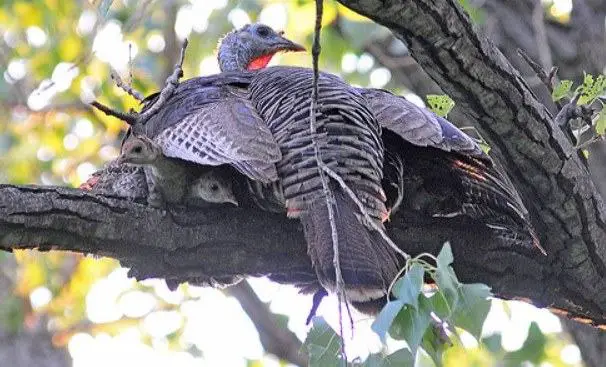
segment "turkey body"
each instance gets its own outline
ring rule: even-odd
[[[320,74],[315,137],[310,130],[311,83],[312,73],[308,68],[265,68],[253,73],[228,73],[213,77],[184,82],[160,112],[143,125],[133,127],[134,134],[146,134],[160,145],[165,155],[202,164],[214,165],[229,164],[252,180],[265,185],[279,185],[281,193],[274,201],[282,201],[289,217],[301,219],[312,263],[322,286],[330,290],[335,289],[335,271],[333,263],[333,235],[315,153],[314,140],[318,143],[322,163],[339,175],[362,203],[375,226],[382,228],[381,218],[386,215],[385,196],[381,184],[383,173],[383,146],[380,126],[360,92],[332,74]],[[352,300],[361,301],[382,297],[398,272],[398,262],[394,251],[363,217],[363,213],[336,182],[329,182],[335,198],[335,217],[340,255],[340,267],[346,290]]]
[[[351,87],[336,76],[321,73],[316,118],[317,136],[311,136],[309,119],[312,72],[308,69],[288,67],[273,67],[251,72],[233,72],[183,81],[160,111],[143,124],[132,126],[132,133],[146,135],[162,146],[164,155],[204,165],[230,165],[247,178],[247,186],[255,203],[263,209],[287,212],[289,217],[300,218],[308,245],[308,251],[320,285],[334,291],[335,277],[331,228],[314,150],[313,137],[318,142],[323,163],[339,175],[362,202],[372,221],[381,228],[384,217],[404,209],[426,222],[447,220],[462,217],[469,218],[490,232],[506,246],[539,247],[524,207],[514,187],[473,140],[446,120],[386,91]],[[385,298],[387,287],[399,271],[400,261],[386,242],[361,217],[359,209],[335,181],[328,180],[334,196],[341,269],[348,297],[357,304]],[[146,107],[154,103],[154,96],[148,99]]]

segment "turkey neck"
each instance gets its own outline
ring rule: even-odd
[[[249,49],[235,40],[231,39],[227,36],[223,41],[223,45],[219,48],[218,55],[218,59],[221,72],[242,71],[246,70],[247,65],[252,56]]]

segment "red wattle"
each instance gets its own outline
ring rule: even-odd
[[[247,69],[249,71],[262,69],[266,67],[271,60],[274,54],[267,54],[254,59],[248,64]]]

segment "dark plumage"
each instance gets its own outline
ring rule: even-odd
[[[318,139],[324,163],[340,175],[356,194],[377,226],[382,228],[384,219],[403,208],[429,221],[464,216],[493,231],[495,237],[507,245],[540,248],[520,198],[506,176],[495,168],[491,160],[474,141],[446,120],[387,91],[351,87],[335,76],[322,72],[319,82]],[[257,205],[263,209],[280,212],[286,210],[288,216],[301,219],[308,244],[308,251],[320,282],[327,289],[334,290],[332,237],[309,129],[309,115],[312,72],[306,68],[274,67],[250,72],[234,72],[184,81],[159,112],[143,124],[133,126],[131,132],[148,136],[161,147],[163,154],[201,165],[230,165],[248,178],[248,187]],[[349,298],[359,304],[382,298],[399,269],[399,261],[393,250],[361,217],[360,211],[336,182],[329,180],[335,196],[341,267]],[[233,57],[240,69],[248,63],[239,61],[241,56],[251,54],[220,52],[219,59]],[[226,70],[233,70],[228,61],[224,60],[221,65]],[[156,101],[153,95],[146,102],[146,109]],[[307,291],[314,288],[306,283]]]
[[[268,68],[249,73],[224,74],[214,77],[193,79],[184,82],[177,88],[177,92],[159,112],[143,125],[133,125],[133,133],[145,135],[153,139],[167,156],[186,160],[203,165],[231,165],[251,180],[274,185],[279,182],[284,201],[280,203],[291,217],[301,219],[308,243],[309,252],[321,283],[328,289],[334,289],[334,274],[330,225],[326,220],[327,210],[319,178],[309,127],[309,97],[311,89],[311,71],[303,68]],[[379,227],[386,213],[384,192],[381,187],[383,156],[383,146],[380,136],[381,130],[374,116],[365,106],[365,100],[359,92],[333,75],[321,73],[317,125],[323,161],[343,178],[365,205],[366,210]],[[352,299],[363,301],[383,295],[398,271],[396,256],[379,234],[363,223],[362,215],[349,197],[334,182],[332,186],[336,196],[343,279]]]

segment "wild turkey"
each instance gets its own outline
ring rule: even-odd
[[[160,111],[143,124],[131,127],[133,135],[146,135],[159,145],[166,156],[178,158],[203,165],[231,165],[250,179],[268,184],[279,181],[284,193],[284,204],[289,216],[301,219],[308,243],[309,252],[321,283],[327,289],[334,289],[334,270],[332,262],[332,237],[309,129],[309,98],[311,90],[311,71],[303,68],[266,68],[255,72],[227,73],[207,78],[197,78],[183,82]],[[317,120],[318,140],[323,162],[343,178],[364,204],[368,213],[378,226],[382,226],[381,219],[386,214],[384,193],[381,187],[383,156],[380,127],[372,114],[365,106],[366,102],[359,92],[335,76],[322,73],[319,82],[319,104]],[[351,300],[364,301],[382,296],[398,271],[398,261],[394,252],[378,233],[363,224],[358,208],[339,186],[332,183],[336,201],[337,222],[339,230],[339,245],[342,250],[341,269]]]
[[[147,200],[150,205],[163,208],[165,201],[174,204],[197,204],[200,200],[207,203],[231,203],[237,206],[237,201],[232,191],[231,183],[222,173],[220,168],[199,166],[173,158],[169,158],[163,155],[160,146],[144,136],[140,137],[131,136],[123,145],[122,153],[118,160],[119,164],[129,163],[144,166],[148,192]]]
[[[403,205],[429,218],[467,216],[492,229],[508,243],[530,247],[538,244],[527,219],[527,214],[514,188],[494,167],[491,160],[470,138],[448,122],[386,91],[350,87],[335,76],[321,73],[318,119],[318,138],[324,162],[352,187],[377,225],[381,226],[381,219]],[[320,281],[326,289],[334,289],[334,269],[332,263],[332,239],[309,131],[309,100],[312,76],[308,69],[276,67],[249,72],[229,73],[184,81],[159,112],[143,124],[132,126],[132,133],[148,136],[161,146],[165,155],[205,165],[231,165],[255,183],[252,187],[273,187],[262,194],[287,207],[289,216],[301,218],[308,243],[308,250]],[[362,302],[382,297],[399,268],[396,255],[375,231],[362,224],[359,211],[338,185],[331,181],[337,204],[341,268],[350,300]],[[147,102],[147,108],[155,102],[153,95]],[[384,155],[383,144],[388,148]]]
[[[417,158],[425,151],[443,157],[441,162],[450,166],[456,177],[447,184],[456,185],[461,181],[458,194],[462,195],[460,199],[450,198],[451,210],[447,213],[436,211],[431,216],[450,216],[465,215],[480,220],[514,244],[532,244],[544,253],[527,219],[528,214],[517,192],[506,176],[495,168],[491,160],[474,141],[448,121],[406,100],[387,91],[378,89],[356,88],[366,98],[368,107],[375,116],[384,131],[395,132],[398,137],[392,137],[393,145],[386,152],[383,175],[383,187],[387,194],[387,214],[396,211],[404,196],[403,166],[418,168],[411,172],[419,172],[426,160]],[[267,39],[279,40],[276,44],[284,44],[286,49],[299,51],[305,49],[288,40],[265,25],[256,22],[229,33],[219,43],[218,61],[222,71],[256,70],[265,67],[278,48],[267,44]],[[249,185],[259,206],[266,210],[280,211],[281,193],[279,185],[262,185],[252,180]],[[398,153],[407,143],[430,149],[420,149],[413,163],[409,157]],[[417,193],[414,197],[419,200],[421,196]],[[518,233],[520,228],[524,228],[523,233]],[[438,149],[437,153],[430,148]]]

